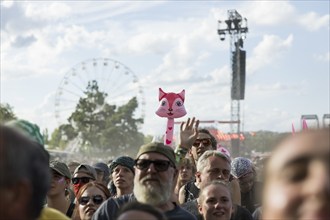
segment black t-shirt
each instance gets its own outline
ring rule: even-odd
[[[198,198],[200,190],[194,183],[196,181],[192,180],[194,181],[191,181],[185,184],[184,189],[185,196],[185,200],[183,201],[187,202],[191,201],[197,198]]]
[[[117,198],[110,198],[103,203],[94,214],[92,218],[94,220],[103,220],[105,219],[110,220],[114,220],[119,216],[117,216],[120,209],[123,205],[129,202],[136,201],[135,195],[131,194],[127,194],[129,195],[124,195]],[[164,213],[168,220],[196,220],[196,217],[190,213],[183,209],[181,207],[174,203],[175,207],[174,209],[169,211],[165,212]]]

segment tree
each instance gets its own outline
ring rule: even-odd
[[[0,123],[3,123],[17,118],[13,111],[13,108],[8,104],[7,103],[3,104],[0,103]]]
[[[136,152],[136,149],[143,144],[144,137],[143,134],[138,131],[138,126],[143,123],[143,119],[139,118],[137,119],[133,118],[133,114],[138,105],[136,97],[134,97],[124,105],[118,107],[114,105],[109,105],[106,101],[107,94],[100,91],[96,81],[95,80],[88,83],[87,89],[84,93],[85,97],[80,98],[75,110],[68,119],[69,123],[70,124],[62,125],[52,138],[53,143],[63,143],[63,136],[66,143],[78,137],[82,148],[83,149],[88,152],[97,150],[102,152],[107,151],[113,156],[119,155],[130,152]]]

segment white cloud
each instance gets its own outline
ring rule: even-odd
[[[273,25],[285,24],[292,21],[292,18],[295,17],[295,10],[293,6],[287,1],[249,1],[246,6],[247,7],[242,9],[242,15],[248,19],[249,23],[266,26]]]
[[[329,14],[321,16],[314,12],[309,12],[309,13],[301,15],[297,21],[300,25],[307,28],[307,30],[312,31],[316,31],[322,28],[326,28],[329,32],[329,24],[330,16]]]
[[[253,74],[255,73],[261,68],[275,62],[279,57],[291,47],[293,40],[293,35],[291,34],[285,39],[281,39],[280,37],[273,35],[266,35],[264,36],[262,41],[253,49],[252,56],[248,59],[247,64],[247,73],[249,74]]]
[[[314,53],[313,57],[317,60],[324,62],[330,62],[330,53],[329,51],[324,54],[320,54],[316,55]]]
[[[139,33],[136,35],[128,39],[127,47],[129,47],[127,49],[133,52],[141,54],[149,53],[153,53],[160,54],[165,53],[168,49],[169,48],[173,46],[173,42],[175,42],[176,38],[172,35],[167,33],[163,34],[157,34],[150,32],[146,33]]]
[[[12,0],[2,0],[0,4],[2,4],[0,5],[6,8],[9,8],[13,5],[14,1]]]
[[[40,2],[36,3],[32,2],[33,3],[28,3],[25,7],[25,15],[29,18],[36,20],[40,20],[53,21],[65,18],[69,16],[72,10],[72,9],[69,5],[62,2]]]

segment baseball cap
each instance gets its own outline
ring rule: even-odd
[[[54,170],[63,176],[67,178],[71,179],[71,174],[66,164],[62,162],[55,160],[50,162],[50,168]]]
[[[136,158],[137,159],[143,154],[151,152],[153,152],[161,154],[168,158],[172,164],[176,167],[177,164],[176,163],[174,150],[169,146],[162,144],[164,143],[156,142],[152,142],[141,146],[137,155]]]
[[[85,164],[80,164],[75,170],[73,174],[73,176],[77,173],[84,173],[95,179],[96,179],[97,175],[96,171],[92,166]]]
[[[109,169],[107,165],[108,164],[106,164],[102,162],[98,162],[98,163],[93,164],[94,169],[99,170],[103,172],[104,172],[104,176],[109,176],[110,172],[109,174]]]

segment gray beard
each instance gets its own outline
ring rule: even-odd
[[[148,183],[140,183],[144,181],[140,181],[136,180],[134,184],[134,188],[133,191],[136,198],[139,202],[152,205],[155,206],[166,204],[170,200],[172,193],[172,189],[173,185],[172,181],[163,183],[159,182],[152,182],[152,184]]]

